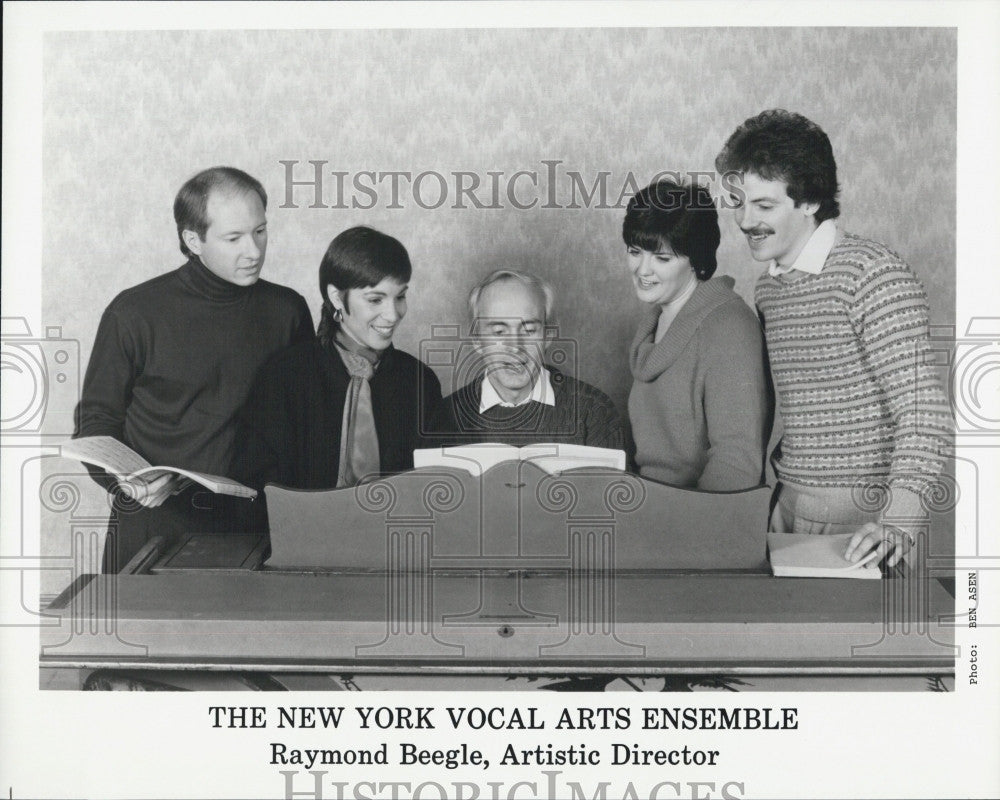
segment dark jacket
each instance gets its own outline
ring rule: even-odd
[[[298,489],[325,489],[336,488],[344,407],[350,377],[338,353],[315,339],[290,348],[267,363],[258,376],[240,416],[242,435],[234,475],[260,490],[267,482]],[[413,450],[425,445],[425,435],[440,426],[443,409],[440,384],[433,372],[413,356],[390,347],[382,356],[371,382],[372,407],[379,444],[381,472],[396,473],[413,467]]]

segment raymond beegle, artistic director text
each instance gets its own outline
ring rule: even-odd
[[[677,732],[714,730],[775,732],[796,730],[799,724],[797,708],[631,708],[627,707],[565,708],[553,716],[541,714],[539,708],[425,707],[339,707],[281,707],[271,712],[272,728],[301,729],[330,728],[392,731],[440,728],[474,731],[510,731],[506,741],[464,742],[454,747],[440,747],[440,742],[414,736],[411,741],[366,742],[361,746],[310,747],[290,740],[268,742],[268,763],[279,769],[285,798],[335,798],[339,800],[399,800],[440,798],[450,800],[532,800],[536,798],[562,798],[586,800],[688,798],[745,798],[746,781],[707,773],[709,769],[725,768],[723,750],[705,748],[677,738]],[[424,769],[440,775],[458,769],[490,771],[489,780],[345,780],[367,766]],[[214,727],[268,727],[268,716],[264,708],[214,707]],[[609,741],[593,740],[557,743],[530,732],[548,730],[614,732]],[[632,767],[621,779],[604,771],[600,780],[586,780],[575,770],[565,770],[560,767]],[[634,767],[652,768],[655,780],[637,779]]]

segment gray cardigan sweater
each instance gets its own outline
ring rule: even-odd
[[[714,491],[733,491],[755,487],[762,482],[765,451],[772,421],[773,398],[768,379],[762,333],[757,317],[733,290],[734,279],[722,275],[700,283],[659,342],[653,341],[661,308],[654,306],[644,314],[630,349],[630,366],[634,381],[629,398],[628,408],[636,447],[636,462],[641,476],[677,486]]]

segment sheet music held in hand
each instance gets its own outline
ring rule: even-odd
[[[626,464],[625,452],[620,450],[572,444],[552,443],[527,445],[519,448],[499,443],[484,443],[442,448],[418,449],[414,451],[414,468],[437,466],[463,469],[475,476],[481,475],[498,464],[510,461],[529,461],[551,474],[557,474],[570,469],[593,467],[624,471]]]
[[[773,574],[777,577],[804,577],[878,579],[882,577],[877,561],[877,550],[873,550],[857,562],[852,563],[843,558],[852,534],[821,535],[777,533],[771,532],[768,536],[768,546]]]
[[[257,495],[257,491],[227,477],[167,466],[154,466],[125,444],[110,436],[93,436],[71,440],[61,444],[61,455],[97,466],[112,474],[122,485],[125,490],[134,492],[133,482],[138,479],[145,481],[153,480],[167,473],[174,473],[197,483],[215,493],[254,499]]]

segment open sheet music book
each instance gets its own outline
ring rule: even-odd
[[[844,555],[852,534],[821,535],[777,533],[770,532],[768,536],[768,546],[773,574],[778,577],[818,577],[835,578],[878,579],[882,577],[874,552],[867,554],[859,561],[853,564],[845,559]]]
[[[114,476],[126,491],[135,494],[132,482],[140,478],[145,481],[153,480],[167,473],[173,473],[187,478],[216,493],[254,499],[257,495],[256,490],[225,477],[173,467],[152,465],[136,452],[115,438],[108,436],[91,436],[67,441],[61,445],[61,452],[63,456],[100,467]]]
[[[465,469],[474,476],[480,475],[498,464],[509,461],[529,461],[550,474],[557,474],[567,470],[588,467],[595,467],[624,471],[626,466],[625,451],[572,444],[534,444],[517,448],[509,445],[494,443],[484,443],[442,448],[419,449],[414,451],[414,468],[437,466]]]

